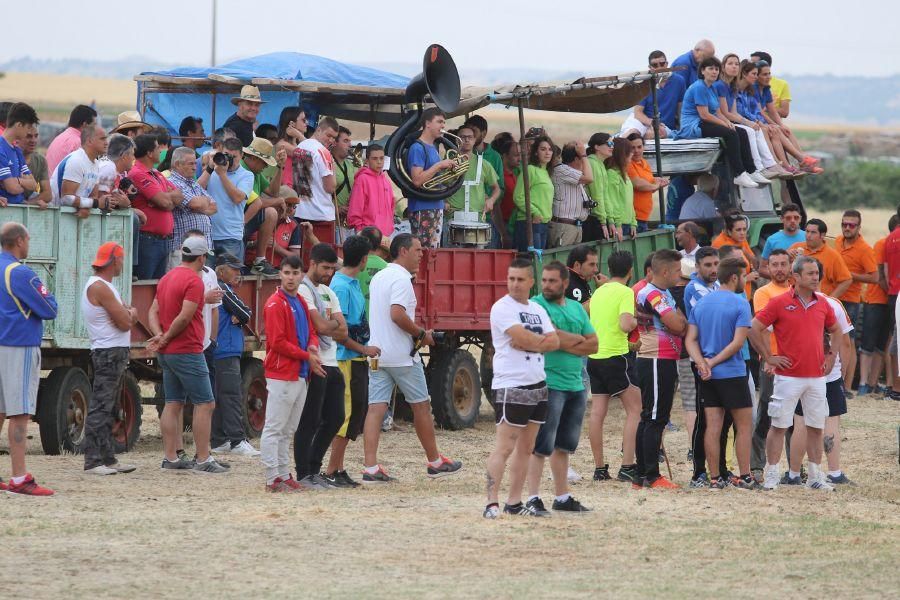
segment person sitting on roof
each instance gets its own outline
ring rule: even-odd
[[[236,112],[227,119],[222,126],[232,130],[245,147],[249,146],[253,139],[256,120],[263,102],[258,87],[250,85],[243,85],[239,96],[231,98],[231,103],[237,106]]]
[[[713,174],[705,173],[699,176],[697,183],[697,191],[687,198],[682,206],[679,216],[679,220],[710,220],[719,217],[716,207],[714,199],[717,195],[719,183],[718,177]]]
[[[671,66],[673,69],[679,67],[686,67],[686,68],[674,71],[674,74],[682,78],[685,84],[685,91],[693,83],[702,78],[699,72],[699,65],[704,59],[715,57],[715,47],[712,41],[704,38],[697,42],[692,50],[677,57]]]
[[[657,102],[660,118],[659,134],[661,138],[669,138],[678,127],[678,120],[680,113],[680,104],[685,92],[685,84],[683,78],[667,74],[662,76],[657,85]],[[626,118],[617,137],[627,137],[635,131],[645,138],[654,138],[652,123],[654,112],[652,94],[648,94],[639,104],[635,106],[633,112]],[[663,69],[669,65],[664,53],[658,49],[650,53],[648,61],[650,70]]]
[[[785,80],[772,76],[770,82],[770,87],[772,94],[775,107],[779,115],[783,118],[788,118],[790,111],[790,106],[791,98],[789,85]],[[772,58],[769,53],[762,51],[753,51],[750,57],[751,62],[758,63],[764,61],[772,68]]]
[[[824,170],[818,166],[818,160],[807,154],[803,153],[799,141],[790,129],[784,123],[781,116],[775,106],[774,100],[770,85],[772,77],[770,65],[762,60],[757,63],[759,69],[757,82],[754,88],[765,118],[770,124],[777,131],[796,148],[797,152],[794,156],[799,162],[799,168],[807,173],[818,174]]]

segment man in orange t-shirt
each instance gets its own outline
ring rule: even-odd
[[[887,282],[883,268],[878,268],[879,282],[867,284],[863,302],[863,326],[859,346],[860,384],[858,390],[860,396],[865,395],[877,389],[878,379],[887,358],[884,352],[892,331],[890,324],[887,288]],[[880,266],[885,260],[886,237],[878,240],[874,246],[875,263]],[[889,232],[894,231],[900,223],[900,217],[895,214],[889,219]]]
[[[628,166],[627,173],[633,183],[633,203],[635,215],[638,225],[638,232],[646,231],[652,210],[653,200],[653,193],[668,185],[669,181],[665,178],[654,177],[650,164],[643,157],[644,146],[641,134],[634,132],[627,137],[632,147],[632,159]]]
[[[814,218],[808,221],[806,227],[806,241],[795,243],[789,248],[789,252],[799,250],[802,255],[809,256],[818,260],[823,266],[820,287],[821,293],[837,298],[842,297],[853,282],[853,278],[842,257],[837,251],[826,244],[825,237],[827,226],[821,219]]]

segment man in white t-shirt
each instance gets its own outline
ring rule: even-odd
[[[101,193],[99,184],[100,171],[99,157],[105,155],[107,150],[108,137],[104,129],[99,124],[84,128],[81,134],[82,146],[62,160],[50,177],[53,206],[70,206],[79,209],[78,216],[87,217],[92,207],[105,208],[99,201]]]
[[[294,440],[294,450],[298,483],[306,489],[329,489],[337,486],[324,478],[321,470],[323,457],[344,421],[344,398],[345,382],[337,361],[337,343],[345,340],[348,333],[347,325],[337,296],[328,286],[337,268],[338,257],[333,247],[326,243],[319,243],[312,247],[307,272],[297,291],[308,306],[310,318],[318,336],[321,361],[325,376],[311,374],[306,399]]]
[[[528,259],[518,258],[513,260],[508,269],[508,294],[494,304],[490,312],[491,332],[494,349],[492,390],[494,395],[496,430],[496,445],[487,462],[486,486],[487,505],[482,516],[492,519],[499,517],[499,488],[508,461],[515,450],[510,467],[510,491],[503,513],[527,516],[542,516],[532,507],[523,503],[521,499],[528,464],[540,426],[545,422],[548,410],[548,397],[543,354],[559,349],[559,338],[545,309],[529,299],[534,282],[533,265]]]
[[[423,254],[421,242],[410,234],[395,235],[392,241],[390,251],[393,261],[372,278],[369,289],[370,331],[370,345],[381,350],[376,363],[373,359],[369,382],[369,405],[364,428],[364,459],[363,484],[386,483],[394,480],[377,461],[377,453],[383,420],[392,396],[393,388],[397,386],[412,410],[415,429],[427,459],[427,477],[438,478],[458,472],[462,466],[461,462],[451,460],[439,453],[435,437],[429,393],[422,363],[417,351],[423,345],[434,345],[432,331],[421,328],[415,322],[416,299],[412,280],[419,268]]]
[[[296,219],[301,222],[306,221],[313,225],[313,231],[317,238],[323,242],[334,243],[336,210],[333,197],[336,187],[336,179],[334,173],[334,160],[329,149],[335,143],[339,130],[339,123],[329,116],[320,119],[313,135],[299,144],[298,149],[304,159],[296,161],[294,169],[306,169],[305,179],[307,186],[301,184],[296,191],[302,200],[296,210]]]

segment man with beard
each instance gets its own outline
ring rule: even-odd
[[[761,256],[759,267],[759,274],[766,279],[771,279],[768,262],[773,251],[777,249],[788,250],[794,243],[805,241],[806,237],[806,232],[800,228],[800,223],[803,217],[799,206],[795,204],[786,204],[782,207],[781,218],[784,229],[773,234],[767,238]],[[797,254],[792,252],[791,259]]]

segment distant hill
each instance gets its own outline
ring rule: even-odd
[[[895,126],[900,125],[900,74],[877,78],[814,75],[794,76],[783,74],[790,84],[792,95],[792,120],[820,124],[886,125]],[[137,55],[114,61],[94,61],[74,59],[47,60],[22,57],[0,64],[0,71],[44,73],[118,79],[131,79],[134,74],[144,71],[171,68],[179,65],[161,63],[154,59]],[[462,72],[463,85],[491,86],[507,83],[559,80],[569,81],[586,74],[578,71],[557,71],[522,67],[503,69],[469,69]],[[421,67],[414,63],[400,62],[364,63],[364,65],[410,76],[417,74]],[[592,75],[629,72],[627,68],[599,68]]]

